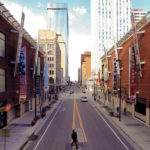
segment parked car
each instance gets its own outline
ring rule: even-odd
[[[87,102],[88,100],[86,96],[82,96],[81,99],[82,102]]]
[[[70,94],[73,94],[73,91],[71,89]]]
[[[86,93],[86,91],[84,90],[81,91],[84,93]]]

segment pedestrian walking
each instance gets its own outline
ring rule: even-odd
[[[71,145],[72,147],[74,143],[76,147],[76,149],[78,149],[77,140],[77,134],[74,129],[73,131],[72,129],[72,141]]]

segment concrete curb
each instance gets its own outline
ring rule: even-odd
[[[92,104],[93,102],[95,106],[96,106],[97,110],[101,112],[110,123],[115,127],[124,138],[128,143],[130,143],[135,150],[143,150],[129,135],[114,121],[109,115],[109,113],[103,108],[102,107],[99,103],[94,101],[95,100],[91,100]]]

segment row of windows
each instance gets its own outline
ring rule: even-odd
[[[5,35],[4,34],[0,32],[0,55],[1,57],[5,57]]]
[[[50,49],[54,48],[54,44],[47,44],[47,48],[51,48]],[[40,44],[41,49],[42,48],[45,48],[46,44]]]
[[[49,50],[48,53],[48,55],[52,55],[54,52],[51,50]]]
[[[48,61],[54,61],[54,57],[48,57]]]
[[[49,64],[50,69],[51,68],[54,68],[54,64]]]
[[[54,75],[54,70],[50,70],[49,74],[50,72],[50,75]]]

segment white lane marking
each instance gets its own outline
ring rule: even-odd
[[[117,134],[108,123],[100,113],[97,109],[95,109],[98,114],[106,124],[110,129],[116,137],[122,144],[127,150],[129,150],[129,149],[126,145],[120,138]]]
[[[55,113],[52,119],[47,127],[45,131],[38,142],[34,149],[35,150],[36,150],[38,146],[42,140],[48,129],[51,125],[53,121],[60,109],[63,103],[64,102],[62,102]]]

